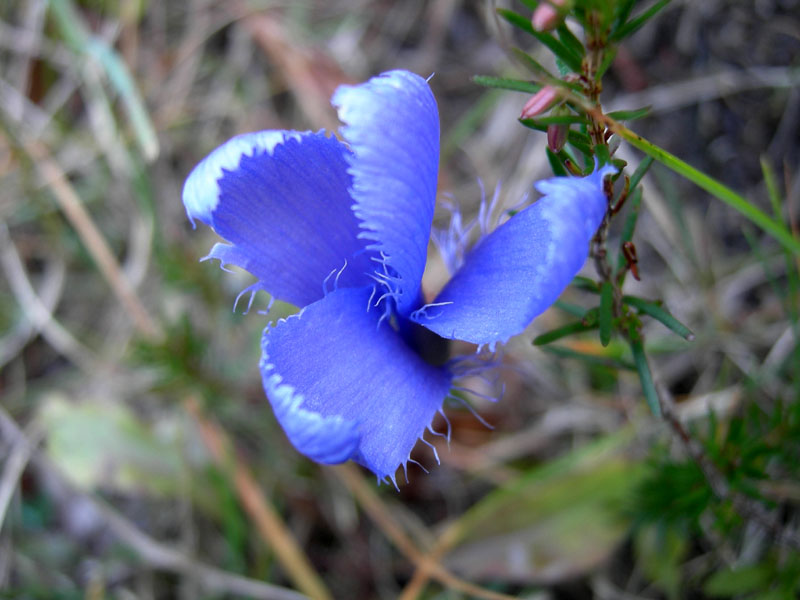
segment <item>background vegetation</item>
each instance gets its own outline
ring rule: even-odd
[[[624,141],[615,152],[629,175],[646,173],[610,229],[606,244],[613,267],[633,216],[640,281],[628,276],[620,293],[656,301],[694,333],[690,342],[660,312],[637,323],[656,393],[669,409],[661,419],[648,410],[637,360],[617,314],[608,325],[574,326],[603,296],[584,280],[507,347],[501,403],[474,402],[476,414],[451,406],[452,442],[436,441],[441,466],[424,445],[415,456],[431,473],[412,468],[398,492],[351,465],[320,468],[293,451],[271,414],[258,374],[259,338],[266,323],[294,310],[278,303],[267,318],[261,295],[247,315],[230,308],[251,279],[199,262],[215,239],[208,229],[191,230],[179,198],[183,179],[200,158],[234,134],[252,130],[337,128],[329,98],[335,87],[396,67],[430,75],[442,118],[441,197],[456,200],[468,216],[497,188],[504,207],[514,207],[558,163],[546,154],[546,135],[517,122],[535,79],[526,56],[559,74],[551,53],[503,9],[529,18],[535,2],[328,0],[209,2],[13,0],[0,5],[0,577],[0,596],[11,598],[537,598],[793,598],[800,586],[800,387],[798,214],[800,205],[800,13],[797,0],[605,3],[633,9],[619,28],[658,7],[636,32],[629,26],[602,82],[605,111],[652,108],[628,127],[734,190],[746,204],[723,201],[676,174]],[[442,285],[445,270],[434,262],[424,281],[429,290]],[[526,92],[507,91],[489,77],[520,80]],[[582,274],[599,280],[591,260]]]

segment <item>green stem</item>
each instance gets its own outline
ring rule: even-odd
[[[643,138],[581,99],[562,89],[562,93],[571,101],[578,103],[593,119],[603,122],[612,131],[643,152],[734,208],[792,252],[800,254],[800,239],[796,238],[785,226],[773,219],[736,192],[688,164],[672,154]]]

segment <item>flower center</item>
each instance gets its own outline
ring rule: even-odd
[[[408,345],[427,363],[434,366],[440,366],[446,363],[450,357],[450,340],[444,338],[424,327],[411,321],[404,319],[400,329],[400,333]]]

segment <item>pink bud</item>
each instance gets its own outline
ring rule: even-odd
[[[547,126],[547,143],[550,150],[556,153],[560,151],[564,146],[566,142],[569,126],[564,124],[552,124]]]
[[[548,85],[545,86],[530,98],[524,106],[521,113],[520,119],[530,119],[542,113],[551,107],[558,99],[558,93],[554,87]]]
[[[563,18],[563,14],[559,9],[565,6],[567,0],[547,0],[540,3],[535,10],[532,19],[532,24],[534,31],[543,32],[549,31],[557,27]]]

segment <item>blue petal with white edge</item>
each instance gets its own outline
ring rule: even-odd
[[[581,268],[588,255],[589,244],[605,215],[607,203],[603,188],[603,176],[617,171],[607,165],[585,178],[558,177],[538,182],[535,187],[545,195],[532,205],[521,211],[480,241],[467,256],[462,267],[446,285],[433,304],[414,312],[412,319],[443,337],[493,346],[523,331],[532,320],[552,304]]]
[[[444,370],[427,364],[408,347],[387,321],[380,321],[382,311],[367,308],[374,290],[369,287],[340,289],[329,293],[326,297],[265,331],[262,341],[261,369],[264,386],[278,419],[289,439],[300,452],[319,462],[330,464],[352,459],[369,468],[381,479],[394,478],[397,467],[406,463],[413,447],[429,425],[449,391],[450,377]]]
[[[342,143],[319,132],[264,131],[235,137],[216,149],[193,169],[184,186],[183,200],[189,219],[202,221],[230,244],[216,244],[208,257],[219,259],[222,264],[234,264],[250,272],[260,280],[261,287],[278,299],[300,306],[309,304],[323,297],[323,280],[349,263],[338,277],[338,286],[363,286],[369,281],[367,276],[374,268],[371,253],[365,250],[366,242],[358,239],[358,222],[352,212],[349,191],[352,181],[345,156],[350,153]]]
[[[346,124],[340,131],[354,153],[349,159],[353,183],[354,211],[361,223],[362,237],[373,242],[370,247],[383,254],[386,269],[377,269],[377,275],[384,279],[401,315],[406,315],[418,305],[421,279],[425,264],[436,195],[439,154],[439,123],[437,105],[427,82],[417,75],[406,71],[389,71],[358,86],[339,86],[332,99],[332,104],[337,107],[340,120]]]

